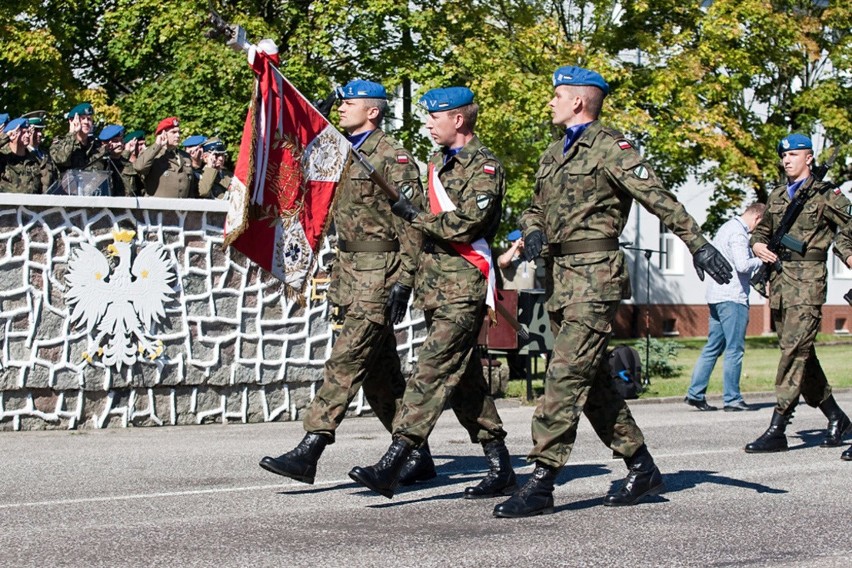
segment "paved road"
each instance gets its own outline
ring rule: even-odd
[[[261,456],[290,449],[303,436],[300,423],[157,428],[67,432],[0,432],[0,566],[207,566],[368,567],[687,566],[758,566],[835,567],[852,565],[852,463],[840,461],[840,449],[819,449],[818,436],[826,422],[819,411],[801,406],[790,429],[792,450],[779,455],[746,455],[741,447],[762,432],[769,422],[771,401],[762,397],[759,411],[746,413],[700,413],[679,402],[632,405],[665,478],[668,491],[651,502],[628,508],[604,508],[600,498],[626,474],[623,462],[613,460],[584,419],[571,460],[558,479],[555,515],[516,520],[492,518],[493,500],[470,501],[460,498],[464,488],[481,477],[485,464],[478,447],[469,444],[451,412],[442,416],[431,441],[441,475],[434,482],[399,493],[392,501],[372,494],[351,483],[346,474],[352,465],[375,463],[387,446],[389,438],[374,418],[352,418],[343,423],[338,442],[324,454],[316,486],[306,486],[272,475],[255,465]],[[528,449],[531,408],[505,404],[500,408],[510,435],[508,443],[523,478],[531,471],[521,458]],[[840,393],[837,400],[852,413],[852,393]]]

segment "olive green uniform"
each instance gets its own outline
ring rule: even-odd
[[[194,198],[198,196],[198,180],[192,167],[190,155],[179,149],[169,149],[156,143],[139,154],[133,165],[137,173],[142,176],[145,195],[157,197],[176,198]]]
[[[484,237],[490,243],[500,219],[505,186],[505,176],[502,163],[474,136],[461,150],[444,164],[442,152],[437,154],[430,160],[456,209],[450,212],[417,214],[411,225],[424,235],[426,242],[416,274],[415,306],[424,310],[428,328],[427,336],[419,351],[416,369],[406,388],[399,417],[395,423],[394,434],[419,447],[426,441],[448,399],[461,425],[468,431],[471,442],[487,442],[506,437],[501,420],[485,383],[479,358],[475,353],[478,332],[483,320],[487,283],[480,270],[452,249],[451,242],[470,243]]]
[[[70,169],[87,170],[102,170],[104,165],[97,157],[101,152],[101,145],[95,140],[90,138],[87,144],[82,144],[75,135],[70,133],[62,137],[56,137],[50,147],[49,154],[60,175],[65,171]]]
[[[199,197],[204,198],[223,199],[226,197],[233,175],[233,173],[223,169],[219,170],[205,165],[199,181]]]
[[[777,412],[789,415],[801,395],[807,404],[815,408],[830,396],[832,392],[815,352],[814,341],[821,323],[821,307],[826,301],[827,281],[826,252],[833,242],[836,254],[844,261],[852,252],[852,228],[850,224],[850,201],[829,184],[817,182],[811,176],[797,191],[810,191],[810,196],[788,233],[792,237],[804,242],[806,246],[805,256],[795,255],[794,259],[782,256],[782,272],[773,272],[770,278],[769,297],[771,313],[778,336],[781,355],[776,375]],[[785,184],[773,190],[768,199],[766,212],[752,234],[752,243],[767,244],[791,202]]]
[[[370,180],[366,169],[353,160],[336,193],[333,209],[333,218],[338,240],[338,253],[332,269],[329,302],[344,312],[343,324],[324,369],[324,382],[306,411],[303,424],[307,432],[324,434],[334,440],[336,429],[344,418],[347,407],[362,386],[367,400],[381,422],[390,432],[405,385],[396,348],[396,340],[386,305],[390,288],[397,282],[412,287],[420,235],[391,213],[387,195]],[[421,195],[418,169],[412,157],[403,147],[380,130],[374,130],[361,145],[359,150],[382,177],[401,192]]]
[[[619,303],[632,295],[623,253],[618,248],[618,239],[624,227],[634,199],[657,216],[683,240],[693,253],[707,242],[698,225],[671,193],[664,189],[650,166],[621,134],[594,120],[563,156],[564,138],[553,143],[540,159],[533,204],[520,218],[526,234],[539,229],[548,240],[549,258],[547,264],[547,306],[555,339],[546,379],[544,396],[534,414],[532,425],[533,449],[527,459],[559,468],[568,460],[575,439],[580,413],[585,413],[601,440],[613,449],[630,458],[643,444],[644,439],[625,402],[612,385],[605,355]]]

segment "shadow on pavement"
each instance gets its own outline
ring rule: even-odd
[[[663,474],[666,490],[663,495],[694,488],[703,484],[713,484],[729,486],[753,490],[758,493],[783,494],[789,492],[786,490],[773,488],[762,484],[745,481],[718,474],[718,472],[701,470],[682,470],[676,473],[669,473]],[[612,483],[612,490],[618,489],[622,481]],[[646,501],[653,502],[653,498]]]

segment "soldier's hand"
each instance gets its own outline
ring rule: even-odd
[[[705,270],[718,284],[726,284],[731,281],[733,274],[733,270],[731,266],[718,250],[712,244],[708,243],[697,250],[693,257],[694,266],[699,277],[703,282]]]
[[[411,223],[414,219],[421,211],[410,202],[405,196],[400,193],[399,198],[396,202],[392,204],[391,209],[393,213],[408,222]]]
[[[203,162],[202,158],[203,150],[200,146],[194,148],[190,151],[190,155],[193,169],[197,169],[203,167]]]
[[[211,168],[215,168],[216,155],[212,152],[208,152],[204,154],[204,161],[206,165],[207,166]]]
[[[540,256],[544,246],[547,242],[546,236],[539,230],[535,230],[524,237],[523,261],[530,261]]]
[[[408,286],[396,282],[392,287],[387,301],[386,306],[389,310],[389,316],[391,323],[395,325],[400,323],[404,318],[410,298],[412,289]]]
[[[81,131],[81,127],[79,115],[77,115],[69,121],[69,133],[74,135]]]
[[[166,146],[167,144],[168,138],[166,133],[165,131],[156,136],[156,144],[158,144],[161,146]]]

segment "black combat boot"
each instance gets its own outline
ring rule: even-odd
[[[309,432],[304,437],[302,441],[292,450],[276,458],[265,456],[259,463],[260,467],[270,472],[309,484],[314,484],[317,463],[326,446],[330,440],[327,436]]]
[[[620,488],[613,493],[607,495],[604,499],[604,506],[627,506],[636,504],[645,496],[659,494],[665,487],[661,474],[646,446],[643,444],[632,456],[623,458],[629,471]]]
[[[401,438],[396,438],[381,459],[375,465],[364,467],[356,466],[349,473],[350,478],[364,486],[388,498],[392,498],[399,481],[399,475],[414,448]]]
[[[511,458],[503,440],[493,440],[483,444],[483,449],[489,465],[490,470],[484,479],[475,487],[466,487],[464,494],[465,499],[475,499],[509,495],[517,489],[517,483],[515,474],[511,465]]]
[[[554,485],[559,469],[536,462],[536,466],[532,475],[522,487],[514,493],[512,497],[496,506],[493,511],[494,516],[500,518],[517,518],[554,513],[553,493]]]
[[[852,430],[852,423],[845,413],[841,410],[832,394],[818,406],[819,408],[829,420],[824,440],[819,446],[824,448],[831,447],[836,447],[842,445],[844,436]]]
[[[852,446],[851,446],[845,450],[841,455],[841,459],[845,461],[852,461]]]
[[[788,423],[788,417],[780,413],[776,410],[774,410],[769,428],[757,439],[753,442],[745,445],[745,453],[762,453],[787,451],[788,447],[785,431]]]
[[[428,443],[426,441],[421,448],[413,449],[408,459],[403,466],[399,476],[399,484],[403,486],[409,486],[419,482],[431,480],[437,476],[433,460]]]

